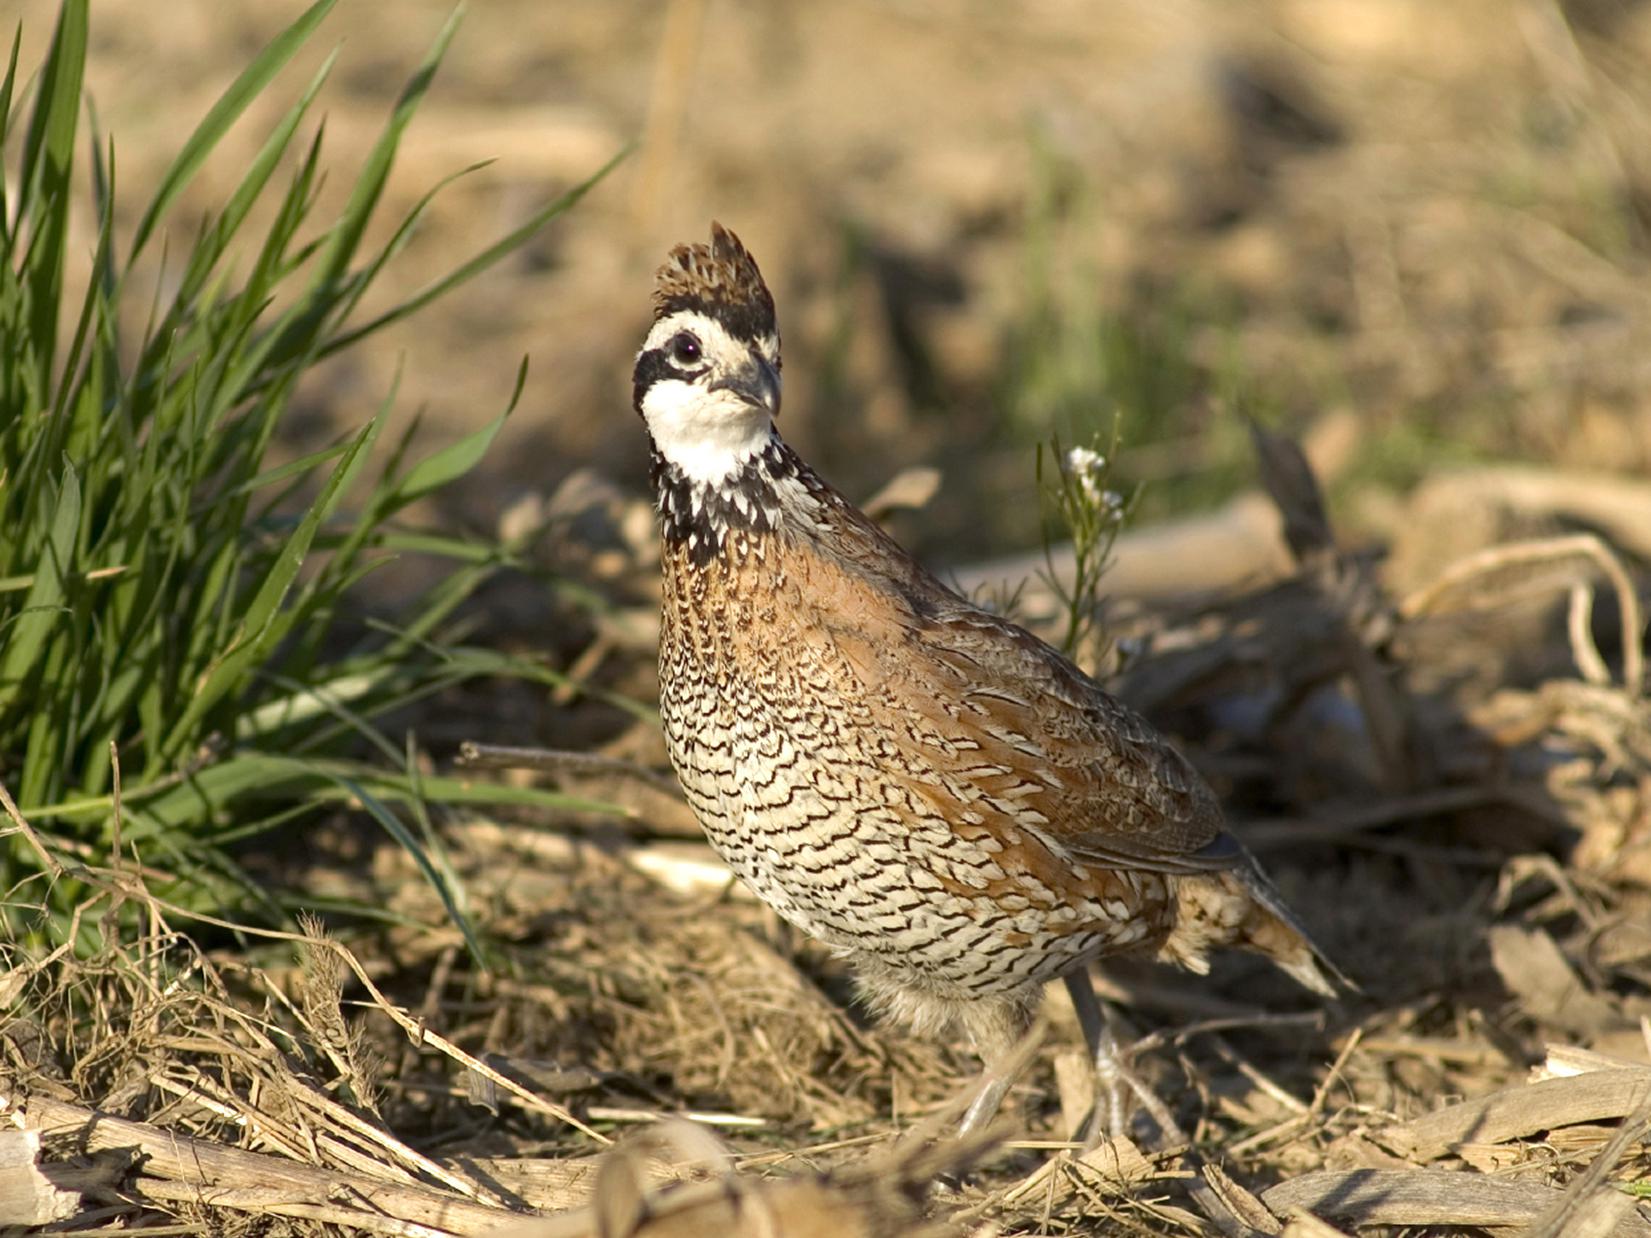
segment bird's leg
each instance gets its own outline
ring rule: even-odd
[[[1160,1129],[1162,1137],[1184,1143],[1186,1138],[1163,1101],[1133,1073],[1116,1035],[1111,1008],[1097,1000],[1087,967],[1078,967],[1063,977],[1094,1062],[1097,1079],[1097,1100],[1081,1135],[1085,1148],[1095,1145],[1103,1132],[1114,1138],[1127,1134],[1136,1099]]]
[[[995,1116],[1010,1086],[1026,1066],[1040,1037],[1031,1034],[1035,1004],[1034,1000],[997,1003],[978,1003],[963,1015],[963,1022],[983,1066],[977,1092],[959,1125],[959,1135],[968,1135],[990,1123]]]
[[[1013,1075],[1002,1069],[1003,1061],[1002,1057],[987,1064],[980,1077],[979,1090],[963,1116],[958,1128],[958,1136],[966,1136],[987,1124],[994,1118],[1013,1079]]]
[[[1126,1134],[1133,1111],[1132,1090],[1110,1010],[1097,1000],[1087,966],[1068,971],[1064,980],[1093,1062],[1097,1083],[1095,1101],[1081,1135],[1085,1148],[1093,1146],[1104,1132],[1115,1139]]]

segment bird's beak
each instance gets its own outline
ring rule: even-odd
[[[780,410],[781,392],[779,374],[761,353],[753,349],[740,369],[732,375],[712,383],[710,390],[730,390],[754,406],[765,408],[771,416],[777,416]]]

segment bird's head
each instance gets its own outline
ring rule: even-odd
[[[694,484],[717,485],[729,479],[768,444],[780,405],[780,349],[774,301],[753,258],[734,234],[713,222],[710,244],[677,245],[655,277],[653,325],[635,361],[632,397],[659,454]]]

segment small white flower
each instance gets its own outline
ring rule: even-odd
[[[1107,462],[1105,456],[1087,447],[1077,446],[1070,449],[1067,454],[1067,463],[1069,471],[1081,477],[1092,477],[1100,473],[1106,468]]]
[[[1066,466],[1069,473],[1076,478],[1085,500],[1092,504],[1103,500],[1099,481],[1104,477],[1108,462],[1103,454],[1086,447],[1078,446],[1069,449],[1066,455]]]

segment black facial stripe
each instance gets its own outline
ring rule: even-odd
[[[633,374],[633,407],[640,413],[642,409],[642,400],[647,390],[656,382],[667,379],[674,379],[691,382],[703,372],[703,368],[688,371],[678,367],[671,359],[668,346],[647,350],[639,355]]]
[[[753,347],[776,332],[775,321],[771,306],[764,306],[747,301],[734,302],[683,293],[667,298],[659,304],[656,313],[656,321],[682,311],[698,312],[717,322],[737,340]]]

